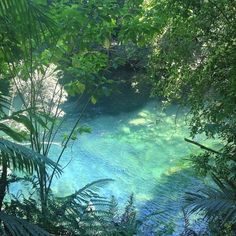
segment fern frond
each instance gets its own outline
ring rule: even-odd
[[[101,180],[94,181],[86,185],[82,188],[74,193],[62,199],[65,200],[67,201],[65,202],[71,202],[76,200],[81,203],[87,203],[93,198],[98,198],[102,199],[98,193],[99,190],[105,185],[114,180],[112,179],[99,179]]]
[[[35,225],[31,224],[25,220],[6,214],[2,212],[0,212],[0,221],[4,224],[4,228],[3,231],[7,232],[7,236],[9,232],[11,236],[31,236],[35,235],[40,236],[50,236],[50,234],[46,232],[46,231]]]
[[[54,169],[55,167],[58,174],[62,173],[61,172],[61,169],[54,162],[48,158],[30,149],[20,145],[7,140],[1,139],[0,137],[0,155],[0,165],[2,164],[3,158],[7,159],[7,163],[9,168],[17,169],[21,171],[26,171],[29,173],[33,173],[33,171],[39,169],[37,168],[45,164],[51,168]]]
[[[9,99],[8,97],[4,95],[0,92],[0,117],[1,117],[3,113],[4,115],[4,113],[3,109],[6,108],[4,109],[9,109],[10,104]]]
[[[106,184],[114,180],[111,179],[101,179],[88,184],[73,194],[61,198],[57,198],[57,209],[54,209],[56,213],[61,216],[61,222],[68,222],[66,227],[72,231],[76,232],[80,235],[108,235],[105,233],[107,230],[107,226],[110,225],[111,218],[111,214],[109,211],[112,202],[103,197],[101,197],[98,191]]]
[[[207,187],[200,189],[197,193],[187,192],[186,195],[186,200],[187,206],[191,209],[190,211],[191,213],[200,211],[205,213],[205,217],[208,219],[215,219],[224,218],[224,221],[229,221],[235,223],[236,221],[236,189],[223,183],[218,179],[214,176],[213,180],[216,184],[218,188],[214,187]]]

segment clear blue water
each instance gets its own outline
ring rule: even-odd
[[[175,234],[162,234],[165,235],[179,235],[183,228],[183,197],[185,191],[194,191],[202,184],[202,180],[196,178],[188,161],[186,161],[190,154],[199,152],[199,148],[184,141],[184,138],[189,137],[189,130],[186,121],[186,110],[180,109],[176,106],[171,106],[165,110],[162,109],[160,102],[150,101],[136,109],[130,110],[128,109],[119,109],[119,112],[109,114],[98,109],[92,112],[88,112],[82,120],[81,125],[91,126],[92,132],[83,134],[78,136],[77,140],[71,142],[64,154],[60,163],[62,167],[67,166],[59,179],[55,178],[51,188],[57,196],[65,196],[73,193],[90,182],[100,179],[111,178],[115,181],[104,187],[102,194],[109,198],[113,194],[118,201],[122,211],[127,200],[131,193],[134,193],[137,210],[139,218],[143,219],[148,215],[158,211],[164,211],[166,214],[159,214],[147,220],[141,229],[141,235],[156,235],[156,229],[162,227],[158,220],[163,220],[166,222],[172,222],[175,228]],[[78,118],[79,114],[74,108],[72,104],[68,103],[66,121],[57,138],[57,142],[51,148],[50,156],[55,160],[62,148],[60,142],[64,133],[69,132]],[[203,136],[197,136],[195,140],[210,147],[217,145],[217,141],[212,142],[208,140]],[[13,189],[16,192],[21,189],[21,185],[14,185]],[[199,225],[199,221],[195,228],[196,230]],[[127,103],[123,106],[127,108]]]
[[[61,165],[64,166],[72,158],[70,165],[64,171],[62,178],[56,181],[54,185],[54,191],[61,195],[70,193],[81,187],[85,184],[100,178],[111,178],[116,181],[107,187],[107,191],[115,195],[121,201],[126,198],[129,194],[134,193],[138,203],[152,199],[154,187],[163,176],[177,172],[183,168],[182,158],[187,157],[195,148],[191,145],[185,143],[184,138],[189,136],[189,132],[184,120],[180,113],[176,121],[177,107],[171,107],[165,112],[163,112],[160,105],[154,102],[150,102],[141,108],[134,111],[122,113],[118,115],[107,115],[99,114],[90,118],[84,119],[80,124],[86,124],[92,128],[92,133],[79,135],[77,140],[69,146],[62,159]],[[71,115],[66,124],[66,127],[71,127],[76,120],[76,116]],[[55,145],[52,152],[56,154],[60,151],[60,146]]]
[[[189,136],[189,131],[185,121],[184,111],[180,112],[176,106],[172,106],[163,111],[159,102],[147,102],[147,103],[138,109],[130,112],[124,112],[114,115],[99,113],[90,117],[84,118],[81,124],[86,124],[92,128],[92,133],[79,135],[77,140],[69,146],[62,159],[61,165],[65,166],[70,160],[71,162],[65,170],[61,178],[55,181],[53,185],[53,190],[60,195],[66,195],[73,192],[77,189],[92,181],[103,178],[111,178],[116,181],[107,186],[106,193],[115,195],[120,202],[124,202],[131,193],[134,193],[137,204],[140,205],[155,198],[155,189],[157,185],[167,177],[182,172],[186,167],[185,158],[198,149],[192,145],[185,142],[184,138]],[[70,114],[65,127],[72,127],[77,118],[77,114]],[[55,155],[59,152],[60,146],[54,145],[52,151]]]
[[[198,151],[198,148],[185,142],[184,138],[189,136],[189,132],[184,111],[179,111],[177,106],[171,106],[165,111],[163,111],[159,102],[152,101],[136,110],[128,112],[121,112],[115,115],[111,115],[102,113],[98,113],[92,116],[88,116],[81,121],[81,124],[86,124],[92,128],[92,133],[79,135],[77,139],[70,145],[64,154],[61,164],[63,166],[70,162],[60,179],[54,179],[53,191],[60,196],[70,194],[82,187],[86,184],[95,180],[105,178],[111,178],[115,180],[105,188],[103,193],[107,196],[115,195],[121,205],[125,202],[130,194],[134,192],[137,207],[139,210],[140,215],[146,215],[161,208],[167,209],[171,218],[178,216],[180,218],[182,217],[181,207],[178,203],[182,201],[183,192],[188,189],[193,189],[201,183],[193,177],[188,165],[185,160],[191,153]],[[77,120],[78,114],[69,114],[65,127],[72,127],[72,124]],[[56,156],[59,152],[61,147],[54,144],[51,154]],[[198,137],[198,141],[203,141],[203,137]],[[204,144],[208,143],[204,140]]]

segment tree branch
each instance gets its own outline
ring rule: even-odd
[[[184,139],[185,141],[193,144],[200,147],[200,148],[210,152],[214,153],[218,155],[222,155],[223,154],[217,151],[207,147],[203,145],[198,143],[198,142],[185,138]]]

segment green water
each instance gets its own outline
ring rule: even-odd
[[[180,193],[198,184],[197,180],[192,175],[185,160],[188,155],[199,149],[194,146],[185,142],[184,138],[189,137],[189,131],[185,119],[185,113],[182,109],[180,112],[176,106],[169,107],[166,111],[162,111],[160,103],[156,102],[150,102],[133,111],[124,112],[114,115],[99,113],[84,119],[81,123],[92,127],[92,133],[80,135],[76,141],[68,148],[62,160],[62,166],[71,161],[60,179],[54,181],[53,190],[59,195],[64,195],[72,193],[86,184],[92,181],[103,178],[111,178],[116,180],[105,188],[104,193],[106,196],[115,195],[119,203],[124,203],[130,194],[134,192],[137,207],[140,213],[144,215],[156,210],[160,204],[165,205],[173,215],[177,215],[176,203],[181,200],[182,195]],[[71,128],[78,115],[74,114],[69,117],[66,126]],[[53,149],[53,153],[58,153],[60,147],[55,145]],[[203,141],[203,138],[198,136],[197,141]]]
[[[194,147],[185,143],[183,138],[188,136],[188,129],[183,118],[179,115],[176,121],[176,117],[177,107],[172,107],[165,112],[161,111],[161,108],[158,103],[151,102],[139,109],[131,112],[120,113],[119,115],[98,115],[94,117],[83,120],[81,124],[86,124],[92,128],[92,133],[80,135],[78,138],[66,152],[62,161],[62,165],[66,163],[72,157],[73,159],[67,169],[65,169],[62,178],[58,181],[54,190],[61,194],[72,192],[80,186],[99,178],[112,178],[116,181],[108,187],[113,194],[120,198],[124,195],[128,195],[134,193],[138,202],[144,201],[152,199],[152,192],[153,188],[162,177],[163,174],[172,174],[182,169],[182,158],[188,156],[192,151]],[[68,122],[68,126],[72,127],[76,117],[72,116]],[[64,183],[68,183],[68,187],[64,191]],[[53,150],[57,152],[59,147],[55,146]]]

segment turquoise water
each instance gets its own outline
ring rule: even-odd
[[[176,202],[180,202],[184,191],[195,186],[199,186],[199,182],[192,175],[185,160],[189,155],[199,149],[194,146],[185,142],[184,138],[189,137],[189,130],[186,124],[184,111],[179,111],[177,106],[172,106],[163,111],[159,102],[152,101],[135,110],[128,112],[121,112],[115,115],[100,113],[90,116],[86,116],[81,123],[92,127],[92,133],[79,135],[77,139],[67,149],[62,159],[61,165],[63,166],[70,162],[69,166],[65,169],[61,178],[54,181],[53,189],[57,194],[62,196],[72,193],[86,184],[92,181],[103,178],[111,178],[115,180],[105,188],[104,193],[106,196],[115,195],[121,205],[125,202],[130,194],[134,193],[137,206],[141,215],[145,215],[160,208],[160,205],[168,210],[170,217],[178,215],[181,219],[181,207]],[[79,114],[73,114],[69,116],[66,126],[71,128]],[[58,154],[60,146],[56,145],[52,149],[52,154]],[[200,136],[197,141],[203,141]]]
[[[159,220],[170,222],[175,229],[175,233],[161,235],[179,235],[183,230],[183,198],[186,191],[195,191],[202,185],[202,181],[196,178],[190,165],[186,159],[193,153],[199,152],[199,148],[184,141],[184,138],[189,137],[189,129],[186,121],[187,117],[187,111],[174,105],[163,110],[160,102],[156,101],[151,101],[141,104],[130,109],[133,105],[127,102],[118,108],[114,105],[115,112],[105,112],[97,107],[88,110],[81,122],[81,125],[91,126],[92,132],[84,134],[78,136],[77,140],[71,142],[64,154],[60,163],[62,167],[66,166],[61,177],[53,180],[52,189],[57,196],[65,196],[73,193],[87,184],[98,179],[111,178],[115,181],[104,187],[102,194],[109,198],[112,194],[118,200],[121,212],[130,194],[134,193],[137,210],[139,219],[146,219],[146,216],[160,211],[165,213],[156,215],[146,221],[142,226],[138,235],[158,235],[155,233],[163,227]],[[71,130],[79,115],[72,103],[68,103],[66,110],[66,121],[56,141],[52,146],[50,155],[55,161],[62,148],[60,142],[62,139],[62,134]],[[213,142],[208,140],[203,136],[197,136],[195,140],[205,145],[214,148],[218,141]],[[22,193],[22,184],[15,184],[12,191]],[[203,229],[205,225],[198,222],[193,228],[197,232]],[[191,219],[191,225],[194,225],[195,218]],[[110,111],[111,106],[106,109]]]
[[[152,199],[152,193],[155,186],[164,174],[171,174],[182,169],[182,164],[181,159],[189,155],[192,151],[194,147],[185,143],[184,137],[188,137],[188,129],[183,118],[180,113],[176,121],[177,107],[172,107],[163,112],[159,104],[154,102],[150,102],[138,110],[122,113],[118,115],[107,115],[99,114],[90,118],[84,119],[81,123],[89,126],[93,129],[91,134],[82,134],[78,138],[66,152],[60,165],[64,165],[72,158],[70,165],[64,171],[62,178],[57,181],[54,190],[60,194],[67,194],[72,192],[87,183],[100,178],[111,178],[116,181],[106,188],[121,200],[129,194],[134,193],[138,202],[146,201]],[[71,127],[77,117],[73,116],[68,121],[66,126]],[[58,152],[60,147],[54,146],[54,152]],[[62,188],[66,182],[67,188]]]

